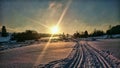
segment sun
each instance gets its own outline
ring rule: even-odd
[[[59,30],[58,26],[53,26],[51,29],[51,33],[53,34],[57,34],[59,31]]]

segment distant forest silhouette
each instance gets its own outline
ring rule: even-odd
[[[113,37],[110,35],[119,34],[120,34],[120,25],[118,25],[111,27],[111,25],[110,25],[108,30],[105,32],[101,30],[94,30],[92,33],[88,34],[88,31],[87,31],[80,33],[76,31],[77,32],[73,34],[73,37],[76,38],[82,38],[93,37],[105,35],[108,35],[109,38]]]
[[[81,38],[94,37],[99,36],[106,35],[110,38],[112,38],[112,35],[116,34],[120,34],[120,25],[117,25],[112,27],[110,26],[109,25],[109,29],[105,32],[101,30],[95,30],[91,33],[89,35],[87,30],[83,31],[85,32],[80,33],[76,31],[72,36],[72,38]],[[12,32],[11,39],[12,40],[16,40],[18,42],[23,42],[27,40],[37,40],[43,37],[50,37],[51,35],[52,34],[38,33],[37,31],[31,30],[26,30],[25,32],[13,33]],[[2,29],[1,36],[4,37],[8,36],[8,34],[5,26],[3,26]],[[67,39],[69,36],[69,34],[63,34],[65,33],[59,35],[55,35],[53,36],[58,36],[63,39]]]

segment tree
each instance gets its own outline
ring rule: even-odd
[[[101,36],[105,34],[104,31],[100,30],[96,30],[90,35],[93,36]]]
[[[87,29],[84,33],[84,37],[87,38],[88,37],[88,33]]]
[[[116,34],[120,34],[120,25],[115,25],[117,26],[114,26],[110,28],[109,27],[109,31],[108,29],[106,33],[109,35]]]
[[[63,40],[67,39],[66,38],[65,33],[64,35],[64,31],[63,34],[60,35],[60,38]]]
[[[108,38],[112,38],[112,35],[115,34],[120,34],[120,25],[118,25],[111,27],[110,25],[109,28],[106,32],[106,33],[108,36]]]
[[[66,37],[69,38],[69,34],[66,34]]]
[[[109,25],[109,30],[106,31],[106,33],[108,36],[108,38],[112,38],[111,27],[111,25]]]
[[[80,38],[80,34],[77,30],[76,33],[73,34],[73,37],[76,38]]]
[[[8,36],[8,34],[6,30],[6,27],[4,26],[2,26],[2,35],[0,36],[4,37]]]

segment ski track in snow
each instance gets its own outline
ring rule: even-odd
[[[68,56],[67,58],[63,59],[50,62],[49,63],[44,65],[40,65],[34,68],[120,68],[119,61],[114,61],[112,58],[108,57],[108,54],[106,54],[94,48],[87,43],[87,41],[79,41],[81,42],[76,42],[76,44],[71,52]]]

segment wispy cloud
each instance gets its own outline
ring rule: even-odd
[[[53,9],[54,10],[62,8],[63,4],[59,2],[59,3],[54,1],[52,2],[50,2],[49,5],[48,9]]]

